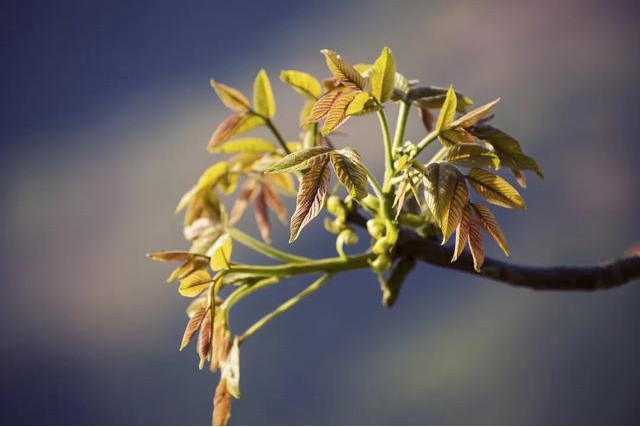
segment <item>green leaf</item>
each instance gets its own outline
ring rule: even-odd
[[[498,156],[492,151],[478,145],[462,144],[458,144],[446,150],[447,152],[443,160],[460,166],[480,168],[485,168],[492,167],[495,169],[499,168],[500,162]]]
[[[213,271],[217,271],[224,270],[229,268],[232,252],[232,241],[231,236],[227,233],[222,233],[205,254],[211,258],[210,266]]]
[[[445,99],[443,103],[436,123],[435,129],[438,133],[451,127],[456,110],[457,100],[452,84],[448,89]]]
[[[384,47],[380,55],[375,62],[370,76],[371,88],[371,95],[381,103],[382,103],[390,99],[393,94],[396,70],[396,64],[395,59],[391,51],[388,47]]]
[[[345,113],[348,116],[357,116],[367,114],[376,111],[380,108],[370,94],[366,92],[357,92],[355,96],[349,105]]]
[[[253,103],[255,111],[262,116],[268,118],[273,118],[276,112],[276,106],[270,82],[265,70],[261,69],[258,73],[254,82]]]
[[[471,213],[469,224],[469,245],[474,264],[474,269],[480,273],[484,261],[484,244],[481,231],[482,226],[477,216],[473,213]]]
[[[296,209],[291,218],[291,226],[290,243],[296,240],[302,230],[311,220],[317,216],[322,209],[324,204],[324,200],[328,189],[330,178],[327,155],[326,156],[315,159],[309,170],[303,176],[297,196],[296,203]]]
[[[336,78],[347,87],[354,90],[364,90],[366,82],[365,78],[347,61],[335,52],[331,50],[324,49],[320,52],[325,55],[328,67],[332,74]]]
[[[314,77],[307,73],[295,70],[283,70],[280,74],[281,81],[291,86],[298,93],[312,100],[316,100],[320,97],[322,89],[320,84]]]
[[[505,180],[497,175],[482,169],[474,168],[469,171],[467,175],[467,179],[476,192],[487,201],[496,205],[508,208],[527,209],[524,201],[516,189]]]
[[[468,205],[463,208],[460,222],[457,227],[456,232],[456,237],[455,242],[454,253],[451,262],[455,262],[462,252],[466,244],[469,239],[469,235],[471,218],[471,211],[469,205]]]
[[[214,149],[215,152],[224,153],[251,152],[266,153],[272,153],[276,151],[276,148],[270,141],[263,138],[254,137],[242,138],[230,141],[229,141]]]
[[[352,197],[359,200],[367,196],[367,173],[359,155],[353,148],[349,147],[329,153],[330,159],[339,181],[346,187]]]
[[[236,89],[223,84],[216,82],[212,79],[210,83],[221,101],[230,109],[240,112],[245,112],[251,109],[250,103],[246,96]]]
[[[284,157],[265,170],[265,173],[277,173],[301,170],[311,167],[317,159],[328,159],[328,156],[332,149],[325,147],[313,147],[311,148],[303,149],[292,153]]]

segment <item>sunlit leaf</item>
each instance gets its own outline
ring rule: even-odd
[[[300,125],[304,125],[322,120],[329,112],[332,106],[336,100],[341,94],[340,90],[335,90],[324,95],[314,103],[312,108],[305,121]]]
[[[453,123],[453,127],[460,127],[467,128],[475,125],[481,120],[485,118],[490,115],[492,111],[495,106],[500,100],[498,97],[497,99],[489,103],[475,109],[464,115],[458,119]]]
[[[462,144],[458,144],[448,149],[443,160],[454,164],[467,167],[486,168],[490,167],[497,169],[500,164],[499,159],[495,153],[479,145]]]
[[[484,244],[481,232],[482,227],[480,222],[476,215],[472,213],[471,216],[469,226],[469,245],[473,260],[474,264],[474,269],[479,272],[484,262]]]
[[[194,272],[198,270],[204,269],[208,266],[209,262],[208,258],[202,257],[194,257],[175,269],[166,280],[168,284],[169,283],[175,280],[180,280],[186,277]]]
[[[188,322],[183,335],[179,350],[182,351],[189,343],[191,339],[199,329],[205,317],[208,307],[201,307],[194,311],[191,315]]]
[[[320,52],[326,56],[327,65],[333,76],[340,80],[340,82],[350,89],[359,90],[364,90],[366,82],[365,78],[347,61],[334,51],[325,49]]]
[[[296,209],[291,218],[291,227],[290,242],[295,241],[302,229],[322,210],[329,183],[330,177],[328,163],[328,157],[326,156],[314,160],[314,162],[309,169],[304,175],[302,179],[296,201]]]
[[[335,100],[326,116],[326,120],[321,131],[321,135],[326,135],[333,131],[343,124],[347,120],[346,111],[349,105],[356,95],[352,91],[347,93],[341,93]]]
[[[460,144],[473,144],[477,141],[474,135],[465,129],[461,128],[451,128],[440,131],[438,135],[438,139],[443,145],[447,147],[451,147]]]
[[[211,282],[211,278],[209,274],[206,269],[201,269],[196,271],[195,271],[182,279],[180,281],[178,289],[179,294],[186,297],[195,297],[208,287]]]
[[[367,186],[367,173],[359,155],[352,147],[347,148],[331,152],[330,159],[339,181],[346,187],[352,197],[358,200],[368,195]]]
[[[236,89],[223,84],[216,82],[212,79],[210,83],[212,87],[222,102],[230,109],[240,112],[245,112],[251,109],[249,100],[241,92]]]
[[[457,99],[452,85],[448,89],[445,99],[443,103],[437,120],[435,130],[439,132],[450,128],[453,122],[453,119],[456,111]]]
[[[197,352],[200,359],[199,364],[199,369],[203,368],[206,360],[210,359],[212,348],[212,311],[207,307],[202,321],[199,328],[197,347]]]
[[[425,198],[429,209],[443,232],[443,244],[448,239],[455,229],[460,221],[462,208],[468,203],[468,192],[463,177],[455,167],[445,163],[433,163],[426,168],[425,178]]]
[[[476,192],[486,200],[491,203],[508,208],[526,209],[526,205],[517,190],[501,177],[485,170],[474,168],[469,171],[467,175],[467,179]]]
[[[265,70],[261,69],[258,73],[254,81],[253,104],[254,111],[260,115],[267,118],[273,118],[276,111],[276,106],[270,82]]]
[[[226,425],[230,417],[231,411],[231,395],[227,388],[225,378],[221,377],[216,389],[213,401],[212,425],[217,426],[222,426]]]
[[[430,108],[432,109],[441,108],[446,98],[448,88],[434,87],[416,87],[408,90],[406,97],[407,100],[422,108]],[[459,92],[455,92],[456,96],[456,110],[462,113],[466,112],[466,108],[472,105],[473,101],[468,97]]]
[[[207,256],[211,258],[210,266],[213,271],[216,271],[228,269],[232,253],[232,241],[231,237],[228,233],[224,233],[220,235],[207,252]]]
[[[388,47],[384,47],[380,55],[375,62],[370,76],[371,94],[381,103],[390,99],[393,94],[395,80],[396,68],[395,59],[391,51]]]
[[[320,83],[312,76],[308,73],[295,70],[283,70],[280,74],[280,80],[289,85],[298,93],[312,100],[319,98],[322,90]]]
[[[241,138],[229,141],[210,151],[225,153],[252,152],[262,152],[271,153],[276,151],[276,147],[270,141],[263,138],[253,137],[246,138]]]
[[[268,216],[266,201],[264,191],[260,190],[257,194],[255,200],[255,209],[254,213],[257,226],[263,240],[268,243],[270,242],[270,224]]]
[[[265,175],[264,178],[269,185],[283,194],[290,196],[294,196],[297,194],[295,186],[294,180],[291,173],[280,173],[274,174]]]
[[[505,236],[492,212],[485,206],[474,203],[470,203],[473,209],[479,218],[480,222],[484,228],[498,244],[505,254],[505,255],[509,256],[509,249]]]
[[[377,110],[380,108],[376,103],[369,93],[365,92],[357,92],[355,96],[350,103],[345,113],[348,116],[354,116],[366,114]]]
[[[151,259],[156,261],[169,262],[174,262],[179,261],[183,262],[193,258],[194,254],[188,252],[180,251],[164,251],[160,252],[156,252],[147,254],[147,257]]]
[[[457,227],[456,232],[456,237],[455,242],[454,253],[451,262],[456,261],[462,252],[469,238],[470,225],[471,219],[471,210],[468,204],[463,208],[460,222]]]
[[[294,171],[307,169],[319,159],[328,159],[329,153],[332,149],[325,147],[311,147],[313,148],[303,149],[287,155],[265,170],[265,173],[284,172]]]

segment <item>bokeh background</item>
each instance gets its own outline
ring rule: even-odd
[[[615,257],[640,238],[638,177],[640,101],[640,12],[635,1],[458,1],[454,2],[366,1],[108,1],[1,1],[0,6],[1,103],[0,208],[0,422],[15,424],[208,424],[216,376],[197,370],[195,351],[176,351],[185,322],[185,300],[163,281],[171,268],[144,259],[145,251],[184,248],[179,219],[172,214],[176,201],[215,158],[204,151],[211,132],[226,113],[207,84],[212,77],[250,93],[252,78],[260,67],[268,69],[278,101],[276,121],[291,140],[301,99],[277,80],[279,69],[296,68],[326,74],[320,48],[335,48],[353,62],[372,61],[384,44],[393,48],[403,74],[441,87],[451,83],[481,103],[502,95],[496,123],[520,139],[526,152],[538,158],[547,179],[529,178],[526,213],[495,209],[512,246],[512,261],[533,264],[592,263]],[[537,293],[423,265],[407,281],[395,309],[383,309],[377,282],[369,271],[345,274],[264,329],[242,349],[242,400],[234,401],[232,424],[636,424],[640,422],[640,285],[634,284],[604,293]],[[381,172],[382,149],[375,116],[349,121],[337,143],[354,145]],[[279,286],[243,303],[233,315],[233,326],[240,330],[306,284],[299,280]],[[331,239],[316,220],[293,249],[315,257],[332,254]],[[408,135],[415,141],[424,134],[414,113]],[[286,246],[287,228],[277,225],[275,245]],[[238,260],[260,261],[246,251],[237,250]],[[255,234],[250,216],[241,224]],[[501,257],[494,244],[489,253]]]

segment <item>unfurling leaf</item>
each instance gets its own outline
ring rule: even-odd
[[[296,201],[296,209],[291,218],[291,227],[290,242],[295,241],[301,231],[322,209],[329,184],[330,178],[327,155],[315,160],[303,177],[300,186]]]
[[[197,344],[197,352],[200,359],[199,364],[199,369],[203,369],[205,361],[211,358],[212,344],[212,311],[207,307],[202,321],[200,325]]]
[[[218,147],[211,150],[210,151],[222,153],[244,153],[248,152],[265,153],[272,153],[276,151],[275,146],[270,141],[263,138],[253,137],[241,138],[234,140],[228,141],[222,144]]]
[[[349,104],[345,113],[348,116],[355,116],[367,114],[374,111],[375,111],[381,108],[376,104],[374,97],[373,99],[370,94],[366,92],[357,92],[354,98]]]
[[[226,381],[222,376],[216,388],[216,389],[213,401],[213,405],[212,424],[215,426],[222,426],[226,425],[230,417],[231,411],[231,395],[228,390],[226,385]]]
[[[444,146],[448,147],[452,147],[459,144],[466,144],[470,145],[475,144],[476,140],[473,134],[465,129],[461,128],[451,128],[440,131],[438,135],[438,139]]]
[[[224,270],[229,268],[232,252],[232,241],[231,237],[228,233],[224,233],[220,235],[207,252],[207,256],[211,257],[210,267],[214,271]]]
[[[263,240],[268,243],[270,242],[270,225],[268,215],[266,202],[264,190],[262,190],[257,193],[255,201],[255,209],[254,213],[256,222],[260,233]]]
[[[306,118],[305,122],[301,123],[301,127],[302,126],[322,120],[329,112],[332,106],[341,93],[339,90],[335,90],[324,95],[314,103],[312,108],[310,112]]]
[[[211,278],[206,269],[201,269],[193,272],[182,279],[180,281],[178,289],[179,294],[185,297],[195,297],[201,293],[205,289],[211,284]]]
[[[476,192],[482,197],[489,202],[503,207],[510,208],[525,209],[526,205],[517,190],[501,177],[485,170],[474,168],[469,171],[467,175],[467,179]]]
[[[299,150],[287,155],[265,170],[265,173],[271,173],[278,172],[276,173],[295,171],[307,169],[319,159],[328,159],[329,153],[332,149],[325,147],[313,147],[307,149]]]
[[[265,70],[261,69],[258,73],[254,81],[253,104],[254,111],[261,116],[268,118],[273,118],[276,111],[276,106],[270,82]]]
[[[396,301],[402,285],[409,274],[414,269],[416,262],[415,258],[411,257],[402,257],[393,269],[387,281],[380,273],[378,276],[383,296],[383,305],[388,308],[392,307],[395,302]]]
[[[370,81],[371,83],[371,95],[381,103],[385,102],[390,99],[393,94],[395,80],[396,68],[395,59],[391,51],[388,47],[384,47],[380,55],[375,62],[371,71]]]
[[[454,164],[467,167],[484,168],[492,167],[495,169],[499,168],[500,163],[499,159],[494,152],[478,145],[462,144],[458,144],[446,150],[447,152],[443,160]]]
[[[240,112],[245,112],[250,110],[251,106],[249,101],[246,96],[236,89],[223,84],[216,82],[212,79],[211,81],[211,85],[222,102],[230,109]]]
[[[209,263],[208,259],[204,257],[194,257],[175,269],[167,279],[167,284],[175,280],[181,280],[194,272],[198,270],[205,269]]]
[[[470,203],[473,209],[479,218],[481,224],[491,237],[495,240],[506,255],[509,256],[509,249],[505,236],[492,212],[485,206],[474,203]]]
[[[209,308],[202,306],[193,312],[189,319],[188,323],[185,329],[179,350],[182,351],[189,343],[191,339],[195,334],[199,330],[202,323]]]
[[[428,207],[441,229],[443,234],[443,244],[447,241],[450,236],[455,230],[462,216],[462,210],[468,202],[468,191],[462,175],[455,167],[444,163],[433,163],[427,167],[425,175],[425,197]]]
[[[435,129],[438,133],[451,127],[456,110],[457,100],[453,85],[451,85],[448,90],[445,99],[443,103],[437,120]]]
[[[321,91],[321,85],[315,78],[308,73],[294,70],[283,70],[280,74],[280,80],[289,85],[298,93],[312,100],[315,100],[320,97]]]
[[[489,103],[475,109],[464,115],[455,121],[453,123],[452,127],[458,127],[467,128],[475,125],[481,120],[485,118],[491,114],[492,110],[495,106],[500,100],[498,97],[497,99]]]
[[[344,149],[335,151],[330,153],[330,159],[339,181],[346,187],[352,197],[359,200],[367,196],[367,173],[359,155],[353,148],[349,147]]]
[[[183,196],[177,206],[175,212],[178,213],[187,206],[197,193],[205,192],[213,187],[220,182],[223,178],[227,176],[229,169],[227,162],[222,161],[211,166],[200,176],[198,183]]]
[[[195,255],[188,252],[172,251],[165,251],[161,252],[150,253],[146,256],[151,259],[156,261],[169,262],[181,261],[183,262],[190,259]]]
[[[451,262],[455,262],[462,252],[469,238],[470,225],[471,219],[471,210],[468,204],[463,208],[462,213],[461,220],[457,227],[456,234],[454,253]]]
[[[328,67],[334,77],[347,87],[354,90],[364,90],[366,82],[365,78],[347,61],[335,52],[331,50],[324,49],[320,52],[325,55]]]
[[[544,178],[537,163],[533,158],[529,157],[523,153],[519,143],[511,136],[497,128],[487,125],[471,128],[472,133],[478,138],[485,141],[491,145],[500,159],[502,166],[514,169],[527,170],[534,171],[539,177]]]
[[[208,144],[207,149],[211,152],[215,151],[215,148],[227,141],[234,136],[241,134],[264,124],[264,120],[259,116],[249,113],[237,113],[230,116],[218,125],[211,138]]]
[[[484,262],[484,245],[482,236],[481,231],[481,224],[479,220],[475,214],[471,212],[471,216],[469,226],[469,245],[473,260],[474,264],[474,269],[479,272],[481,271],[481,268]]]
[[[274,211],[275,211],[278,218],[283,224],[286,224],[288,220],[287,210],[286,207],[276,192],[268,185],[264,185],[263,190],[265,197],[266,202],[269,207]]]
[[[237,399],[241,397],[239,386],[240,375],[239,360],[239,342],[238,337],[235,337],[228,353],[225,359],[220,361],[221,377],[225,379],[227,387],[227,389],[231,395]]]
[[[242,216],[248,205],[256,193],[259,189],[259,182],[255,179],[251,179],[246,182],[243,186],[231,210],[229,221],[231,225],[235,224]]]
[[[448,88],[436,87],[416,87],[408,90],[406,97],[406,100],[411,102],[421,108],[427,108],[432,109],[441,108],[446,98]],[[473,101],[468,97],[459,92],[455,92],[456,98],[456,112],[465,113],[467,107],[472,105]]]
[[[345,93],[341,93],[335,100],[326,116],[326,120],[320,134],[324,135],[323,136],[328,134],[336,129],[344,123],[348,118],[346,111],[349,105],[356,95],[352,92]]]

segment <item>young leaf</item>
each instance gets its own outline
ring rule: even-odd
[[[458,173],[458,178],[452,191],[452,196],[442,224],[442,231],[443,235],[442,244],[445,244],[452,234],[453,234],[461,220],[462,216],[462,212],[464,208],[469,202],[468,190],[466,184],[462,175]]]
[[[445,163],[433,163],[426,168],[426,172],[421,170],[425,177],[425,197],[429,209],[443,232],[443,236],[448,234],[450,228],[456,229],[457,224],[452,224],[459,215],[454,212],[451,222],[448,220],[449,212],[453,200],[455,195],[456,201],[454,205],[456,212],[460,210],[459,204],[464,198],[464,191],[458,182],[462,180],[461,175],[455,167]]]
[[[249,111],[251,107],[248,99],[238,90],[221,83],[216,82],[212,79],[210,83],[221,101],[229,108],[236,111],[241,112]]]
[[[222,161],[211,166],[203,173],[199,179],[197,186],[197,191],[204,191],[209,189],[213,187],[226,177],[229,171],[228,162]]]
[[[374,98],[372,98],[370,94],[366,92],[357,92],[355,96],[347,108],[345,112],[346,116],[354,116],[366,114],[377,110],[380,108],[375,102]]]
[[[317,122],[323,119],[328,113],[334,103],[341,93],[339,90],[335,90],[324,95],[314,103],[310,113],[308,115],[305,122],[301,124],[303,126],[307,124]]]
[[[224,377],[221,377],[216,389],[213,401],[212,426],[222,426],[226,425],[230,417],[231,403],[231,395],[228,390],[226,385],[226,381]]]
[[[169,262],[181,261],[183,262],[189,260],[195,256],[189,252],[179,251],[164,251],[162,252],[156,252],[147,254],[147,257],[151,259],[156,261]]]
[[[452,147],[459,144],[475,144],[476,140],[472,133],[462,128],[450,128],[441,131],[438,135],[438,139],[444,146],[448,147]]]
[[[326,116],[326,120],[320,134],[324,135],[323,136],[328,134],[343,124],[347,119],[346,112],[347,108],[356,95],[352,92],[348,92],[346,93],[341,93],[335,100]]]
[[[374,63],[370,78],[371,86],[371,95],[381,103],[385,102],[390,99],[393,94],[395,80],[396,68],[395,59],[391,51],[388,47],[384,47],[380,55]]]
[[[481,120],[485,118],[490,115],[492,111],[495,106],[500,100],[498,97],[497,99],[489,103],[477,108],[466,114],[461,117],[454,122],[452,126],[457,127],[467,128],[475,125]]]
[[[489,143],[494,149],[501,162],[501,165],[509,168],[534,171],[540,178],[544,178],[536,161],[532,158],[525,155],[522,151],[519,142],[506,133],[494,127],[487,125],[471,128],[471,130],[476,137]]]
[[[328,67],[332,74],[343,84],[347,87],[354,90],[364,90],[366,81],[362,75],[342,57],[332,50],[325,49],[320,52],[325,55]]]
[[[294,70],[283,70],[280,74],[281,81],[291,86],[295,91],[311,100],[315,100],[319,98],[322,90],[320,83],[312,76],[308,73]]]
[[[180,295],[187,297],[195,297],[208,287],[211,282],[211,278],[209,274],[206,269],[202,269],[193,272],[184,278],[180,280],[178,291]]]
[[[264,184],[263,189],[264,193],[266,202],[271,209],[276,212],[278,219],[284,224],[288,223],[288,218],[287,211],[286,207],[278,195],[277,192],[272,189],[270,185]]]
[[[434,109],[441,108],[445,100],[448,89],[439,87],[416,87],[408,90],[406,97],[406,101],[411,101],[420,108],[425,108]],[[468,97],[459,92],[455,92],[456,98],[456,111],[462,113],[466,113],[466,107],[473,105],[473,101]]]
[[[234,136],[241,134],[264,124],[264,120],[260,117],[254,114],[248,113],[237,113],[230,116],[221,123],[218,126],[212,135],[207,147],[208,151],[213,152],[215,148],[227,141]]]
[[[448,90],[445,99],[443,103],[437,120],[435,129],[438,133],[451,127],[456,110],[457,100],[455,92],[452,84]]]
[[[257,193],[255,201],[255,207],[254,214],[257,225],[262,238],[265,242],[270,243],[270,224],[268,216],[266,201],[265,197],[264,188]]]
[[[516,189],[501,177],[485,170],[474,168],[469,171],[467,175],[467,179],[478,195],[479,195],[489,202],[504,207],[508,208],[527,209],[524,201]]]
[[[199,330],[197,345],[197,352],[200,359],[199,364],[199,369],[203,369],[205,361],[211,357],[212,343],[212,315],[211,311],[207,306],[204,317],[201,323]]]
[[[481,225],[476,215],[472,214],[470,219],[469,230],[469,245],[471,252],[474,264],[474,269],[479,272],[481,271],[481,268],[484,262],[484,245],[482,236],[481,231]]]
[[[276,151],[275,146],[270,141],[263,138],[253,137],[241,138],[224,143],[210,151],[222,153],[254,152],[259,153],[272,153]]]
[[[339,181],[346,187],[352,197],[359,200],[367,196],[367,173],[359,155],[354,149],[347,147],[347,148],[330,153],[330,159]]]
[[[230,394],[237,399],[241,397],[239,386],[240,375],[239,362],[239,344],[238,337],[235,337],[228,353],[225,359],[220,361],[221,377],[225,379],[227,388]]]
[[[257,75],[254,82],[253,103],[255,112],[264,117],[269,118],[273,118],[276,111],[276,106],[270,82],[265,70],[261,69]]]
[[[211,257],[210,267],[214,271],[224,270],[229,268],[232,252],[232,241],[231,237],[228,233],[224,233],[220,235],[207,252],[207,256]]]
[[[319,159],[328,159],[328,153],[332,151],[332,149],[325,147],[314,147],[306,149],[300,150],[287,155],[263,171],[266,173],[272,173],[277,172],[277,173],[294,171],[307,169]]]
[[[451,262],[456,261],[462,252],[469,238],[470,225],[471,217],[471,210],[468,204],[463,208],[462,213],[461,220],[457,227],[456,234],[454,253]]]
[[[310,168],[304,175],[302,179],[296,201],[296,209],[291,218],[291,227],[290,242],[295,241],[301,231],[322,209],[329,184],[330,177],[328,165],[328,158],[325,156],[314,160]]]
[[[189,343],[191,339],[199,329],[205,317],[205,313],[208,311],[208,307],[200,307],[192,313],[190,317],[187,325],[185,329],[179,350],[182,351]]]
[[[492,167],[495,169],[499,168],[500,163],[499,159],[495,153],[479,145],[462,144],[458,144],[448,149],[448,150],[443,160],[458,165],[468,167],[485,168]]]
[[[420,116],[423,124],[428,133],[429,132],[433,131],[434,127],[434,116],[432,112],[429,108],[420,108]]]
[[[242,216],[248,205],[259,189],[259,182],[255,179],[249,179],[243,186],[231,210],[229,221],[231,225],[235,224]]]
[[[493,238],[498,244],[505,254],[505,255],[509,256],[509,250],[506,238],[492,212],[485,206],[479,204],[471,203],[471,205],[479,218],[481,223],[484,228]]]

